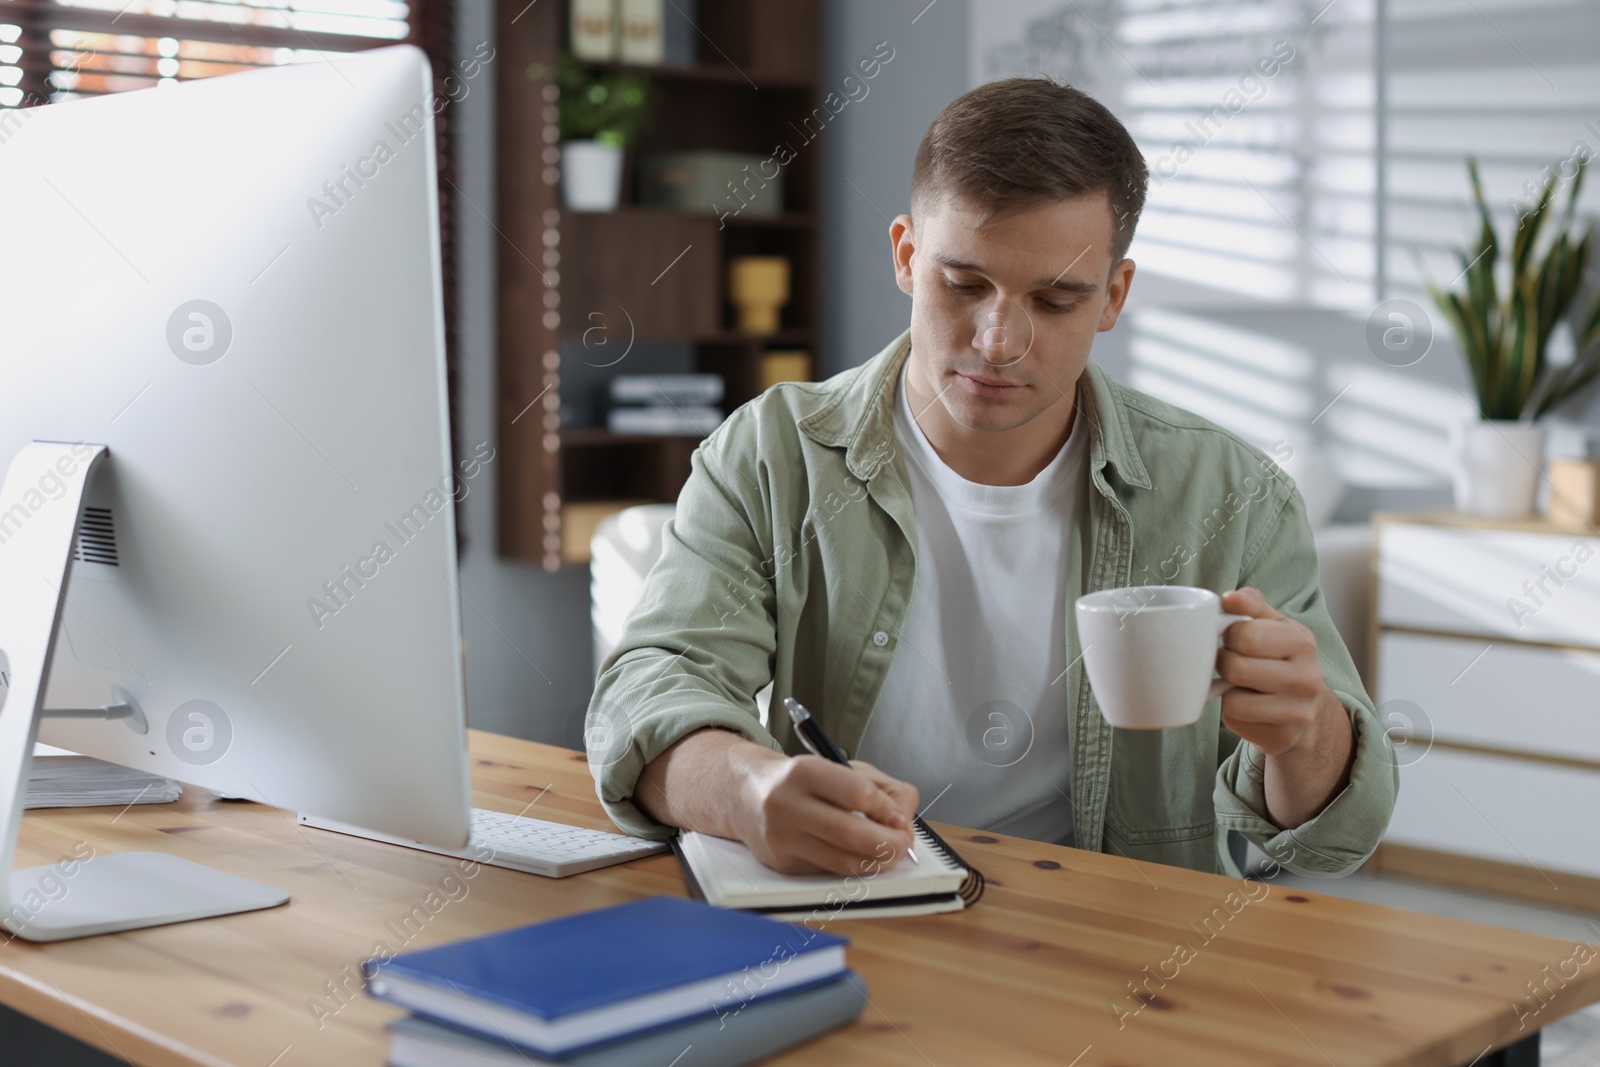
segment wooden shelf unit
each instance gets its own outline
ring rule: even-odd
[[[752,398],[759,389],[759,359],[764,350],[807,349],[816,367],[820,288],[819,231],[819,140],[829,114],[820,104],[820,0],[700,0],[700,56],[697,64],[641,68],[606,62],[591,67],[636,71],[650,75],[657,100],[652,123],[626,151],[621,208],[609,213],[567,211],[560,206],[557,89],[544,75],[565,49],[567,4],[499,4],[497,45],[499,290],[498,399],[500,462],[499,552],[506,557],[540,563],[549,570],[586,561],[563,536],[564,507],[574,504],[676,500],[698,437],[611,433],[600,427],[562,425],[562,363],[576,352],[631,352],[633,346],[675,341],[692,352],[693,369],[724,375],[726,412]],[[642,153],[713,149],[772,157],[785,144],[794,157],[783,167],[784,211],[773,217],[690,213],[636,203],[633,174]],[[740,334],[726,296],[726,266],[731,256],[781,254],[791,261],[792,293],[775,336]],[[613,363],[589,359],[585,374],[625,372],[630,367],[624,354]]]

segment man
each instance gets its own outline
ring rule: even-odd
[[[930,818],[1204,870],[1239,874],[1247,838],[1287,868],[1307,875],[1342,876],[1368,857],[1388,824],[1398,781],[1391,750],[1324,605],[1302,498],[1270,458],[1207,420],[1116,384],[1088,359],[1095,334],[1114,328],[1135,273],[1125,254],[1144,201],[1148,172],[1129,134],[1106,109],[1079,91],[1037,78],[983,85],[949,105],[931,125],[916,155],[910,210],[889,227],[896,283],[912,298],[911,328],[866,364],[821,383],[779,385],[738,410],[700,446],[640,603],[601,671],[589,713],[590,757],[600,798],[620,828],[658,838],[681,826],[739,840],[778,871],[856,873],[911,845],[910,819],[923,803]],[[1223,591],[1223,610],[1251,616],[1227,629],[1216,668],[1234,686],[1189,727],[1150,732],[1114,730],[1099,716],[1080,662],[1073,609],[1076,596],[1097,589],[1166,582]],[[806,755],[778,701],[788,695],[805,704],[854,761],[849,768]],[[763,726],[755,697],[771,681],[773,713]]]

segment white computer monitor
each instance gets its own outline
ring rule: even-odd
[[[0,134],[0,468],[13,464],[0,507],[0,652],[7,660],[0,748],[15,747],[29,708],[117,708],[123,719],[41,718],[38,740],[234,795],[441,846],[467,844],[470,813],[454,503],[494,457],[485,444],[452,459],[447,402],[433,121],[438,102],[423,53],[403,46],[8,114]],[[44,910],[30,934],[43,939],[129,927],[65,913],[100,906],[80,876],[63,907]],[[84,512],[63,604],[44,588],[62,525],[82,483]],[[0,857],[12,858],[23,786],[15,764],[0,757]],[[28,688],[45,603],[60,613],[41,652],[51,663],[42,702]],[[113,883],[143,876],[96,857]],[[103,458],[84,484],[89,446],[104,446]]]

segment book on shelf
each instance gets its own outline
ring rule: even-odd
[[[618,56],[623,63],[639,65],[657,65],[663,62],[665,46],[664,0],[618,0],[617,16]]]
[[[617,13],[614,0],[569,0],[570,47],[573,55],[581,60],[604,61],[616,59],[618,54],[617,25]]]
[[[677,407],[615,407],[607,415],[607,428],[613,433],[639,434],[707,435],[725,419],[722,410],[713,407],[694,405]]]
[[[712,406],[722,403],[725,391],[724,381],[721,375],[712,373],[682,373],[678,374],[619,374],[611,379],[609,385],[610,399],[614,405],[650,405],[661,406],[684,405]]]

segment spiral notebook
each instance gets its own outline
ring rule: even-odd
[[[691,895],[714,906],[753,911],[778,919],[877,917],[920,915],[961,910],[978,902],[984,887],[984,877],[921,819],[916,819],[916,865],[904,857],[873,875],[847,878],[829,874],[785,875],[766,867],[741,843],[696,832],[681,833],[671,845],[682,866]]]

